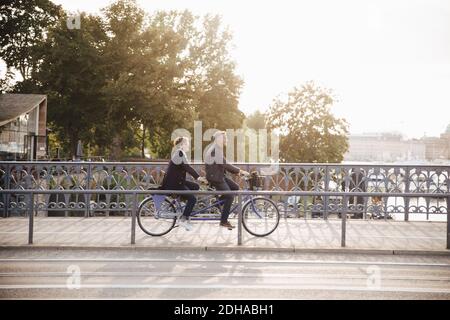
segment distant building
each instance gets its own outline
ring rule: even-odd
[[[425,157],[426,149],[424,144],[418,140],[404,140],[400,134],[386,133],[375,133],[371,134],[349,135],[349,149],[344,157],[344,161],[360,161],[365,162],[369,161],[386,162],[424,161]]]
[[[426,159],[430,161],[438,159],[444,159],[447,157],[446,146],[445,141],[437,137],[423,137],[422,140],[426,147]]]
[[[349,135],[349,150],[344,156],[344,161],[360,161],[365,162],[369,161],[384,162],[437,162],[444,163],[450,160],[450,124],[444,133],[437,137],[425,137],[418,139],[404,140],[401,134],[389,133],[381,133]]]
[[[446,153],[447,155],[446,160],[450,160],[450,124],[449,124],[446,129],[446,130],[440,137],[444,142]],[[444,154],[445,156],[445,152],[444,150]]]
[[[445,132],[438,137],[424,137],[420,140],[422,140],[426,147],[426,160],[431,161],[443,161],[450,160],[450,123],[447,127]]]
[[[46,134],[47,110],[47,97],[44,95],[28,94],[2,94],[0,97],[0,160],[34,160],[44,158],[47,152]]]

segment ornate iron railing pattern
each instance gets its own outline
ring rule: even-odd
[[[390,215],[401,214],[408,221],[410,214],[426,214],[427,218],[432,214],[447,213],[450,188],[450,166],[429,166],[330,164],[280,164],[277,173],[264,176],[264,190],[281,191],[291,191],[370,192],[372,197],[350,197],[347,211],[361,217],[380,216],[386,218]],[[96,162],[0,162],[0,190],[53,190],[147,190],[158,187],[162,180],[167,163],[118,163]],[[81,194],[68,194],[58,195],[40,194],[35,201],[40,212],[44,214],[61,211],[66,215],[73,215],[121,214],[130,212],[131,200],[129,195]],[[283,212],[288,216],[294,217],[321,216],[326,217],[330,214],[340,213],[342,204],[338,197],[324,196],[313,197],[286,196],[275,198]],[[25,206],[24,198],[19,191],[17,195],[4,194],[0,195],[0,211],[3,215],[20,214]],[[271,166],[267,164],[247,164],[236,164],[248,171],[264,171]],[[406,192],[419,194],[417,198],[401,197]],[[434,193],[436,198],[420,197],[421,193]],[[195,164],[196,169],[204,174],[203,164]],[[378,197],[377,193],[388,192],[392,197]],[[237,177],[233,177],[242,187],[244,182]]]

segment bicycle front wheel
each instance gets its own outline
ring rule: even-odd
[[[277,228],[279,223],[280,217],[279,211],[275,203],[271,200],[267,198],[261,197],[255,197],[246,203],[243,208],[243,225],[246,231],[255,236],[259,237],[263,237],[271,234]]]
[[[167,199],[161,204],[161,209],[157,212],[153,198],[149,197],[140,204],[137,216],[137,220],[139,225],[143,232],[149,235],[154,236],[162,236],[166,234],[172,230],[175,225],[176,221],[176,210],[174,205]]]

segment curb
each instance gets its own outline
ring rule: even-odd
[[[261,252],[284,253],[333,254],[358,254],[381,255],[412,255],[435,256],[450,256],[450,250],[417,250],[413,249],[409,250],[387,249],[373,249],[351,248],[310,248],[284,247],[277,248],[273,247],[249,247],[227,246],[162,246],[154,247],[133,245],[111,246],[95,246],[63,245],[0,245],[0,250],[33,250],[37,249],[46,250],[123,250],[172,251],[182,250],[218,252]]]
[[[393,253],[395,255],[411,255],[415,254],[420,255],[435,255],[446,256],[450,256],[450,250],[429,251],[423,250],[394,250]]]

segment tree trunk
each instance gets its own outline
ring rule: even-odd
[[[144,125],[143,130],[141,142],[141,156],[144,160],[145,158],[145,142],[146,132],[146,128]]]
[[[72,131],[71,130],[70,137],[70,151],[72,159],[76,156],[77,146],[79,138],[78,132]]]
[[[121,160],[122,152],[122,138],[119,132],[114,137],[112,143],[111,150],[111,154],[112,160],[119,161]]]

